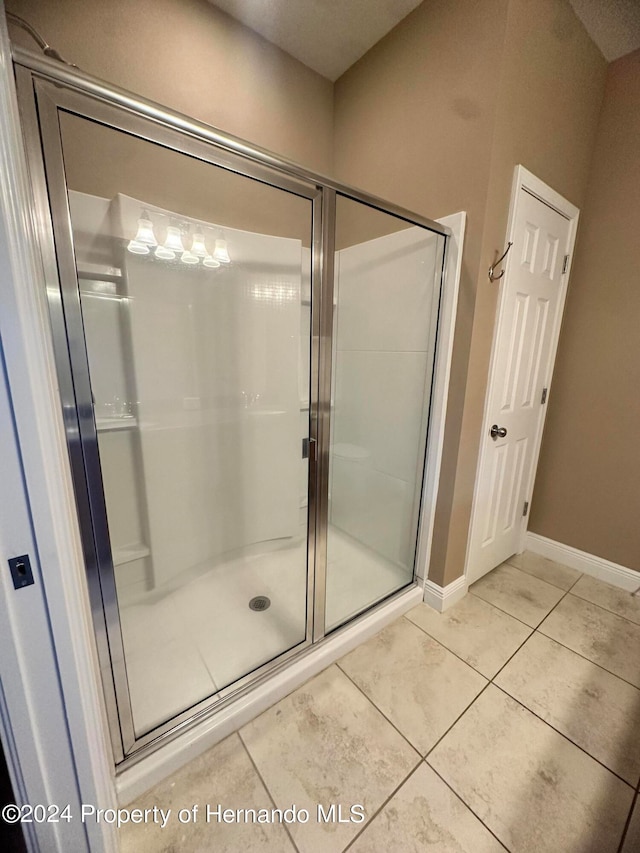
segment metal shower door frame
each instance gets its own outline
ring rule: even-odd
[[[112,744],[117,764],[153,749],[234,700],[325,637],[326,551],[327,547],[333,321],[333,275],[336,192],[448,238],[449,230],[444,226],[322,176],[191,119],[109,85],[77,70],[21,49],[14,50],[14,63],[34,201],[34,217],[44,265],[54,348],[92,612]],[[140,737],[136,737],[127,680],[114,573],[91,392],[59,121],[60,109],[310,200],[312,207],[312,281],[311,296],[310,443],[308,489],[307,619],[305,640],[221,691],[216,702],[208,698]]]

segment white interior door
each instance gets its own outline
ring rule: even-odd
[[[575,218],[559,212],[519,185],[512,210],[510,239],[513,243],[503,280],[490,382],[486,407],[467,568],[468,582],[476,580],[519,550],[521,533],[526,520],[537,462],[547,394],[552,371],[568,275],[568,259],[575,229]]]

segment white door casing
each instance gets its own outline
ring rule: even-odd
[[[486,403],[467,557],[466,579],[471,583],[520,550],[528,519],[525,503],[530,504],[539,453],[548,395],[565,299],[578,216],[576,208],[519,165],[515,172],[507,239],[513,242],[502,279]],[[492,437],[490,431],[494,425],[507,434]]]

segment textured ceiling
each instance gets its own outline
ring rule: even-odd
[[[420,4],[421,0],[209,0],[214,4],[317,72],[333,81],[341,75],[410,12]]]
[[[640,0],[569,0],[575,12],[582,21],[589,34],[607,60],[612,61],[635,50],[640,47]]]
[[[333,82],[340,76],[410,12],[420,4],[421,0],[209,0],[215,5]],[[568,0],[608,62],[612,61],[640,47],[640,0]]]

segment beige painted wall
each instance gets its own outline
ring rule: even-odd
[[[426,1],[337,82],[335,98],[336,171],[341,178],[436,217],[464,208],[470,213],[459,307],[443,463],[430,579],[446,584],[463,574],[497,297],[497,286],[488,282],[486,272],[498,248],[504,245],[513,167],[521,163],[575,203],[582,205],[607,66],[566,0],[536,0],[534,22],[531,17],[531,0],[440,3]]]
[[[204,0],[22,0],[7,0],[6,8],[28,20],[67,59],[89,73],[217,127],[321,172],[332,172],[333,86],[330,82]],[[35,44],[25,33],[12,26],[10,35],[21,44],[35,50]]]
[[[514,166],[520,163],[579,207],[583,206],[606,75],[606,63],[566,0],[535,0],[535,28],[531,21],[531,0],[510,0],[503,52],[503,68],[496,119],[482,249],[482,260],[479,271],[463,426],[447,557],[446,580],[450,581],[460,574],[464,563],[478,455],[498,292],[498,286],[488,281],[487,270],[498,249],[502,252],[505,245],[508,211]]]
[[[640,286],[640,50],[610,65],[568,297],[533,502],[530,530],[640,572],[640,525],[637,518],[640,501],[640,455],[638,448],[640,416],[640,352],[639,348]]]

